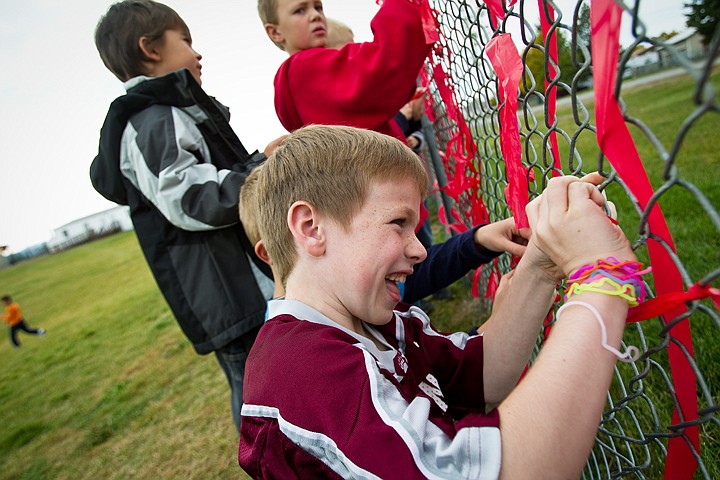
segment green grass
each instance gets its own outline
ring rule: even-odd
[[[198,479],[247,478],[236,463],[237,439],[229,408],[229,388],[214,356],[198,356],[175,323],[145,263],[133,233],[123,233],[58,254],[37,258],[0,271],[2,290],[19,302],[30,325],[48,329],[45,338],[20,334],[22,349],[13,349],[6,337],[0,344],[0,479],[75,479],[179,478]]]

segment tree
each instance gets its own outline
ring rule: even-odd
[[[575,30],[575,42],[584,44],[587,49],[588,54],[591,54],[592,49],[591,36],[590,8],[587,4],[583,4],[580,9],[576,22],[574,26]],[[575,59],[579,64],[583,61],[582,57]],[[580,51],[582,50],[576,47],[576,51]]]
[[[683,5],[691,11],[687,15],[686,26],[695,28],[699,32],[703,39],[703,43],[707,45],[711,40],[720,19],[720,0],[693,0],[689,3]]]
[[[525,57],[526,70],[524,74],[525,77],[521,83],[521,89],[524,94],[527,90],[525,86],[529,86],[531,82],[527,77],[528,73],[534,78],[536,85],[536,90],[540,91],[544,91],[545,87],[545,71],[546,57],[541,50],[536,47],[529,48]],[[558,56],[557,60],[560,73],[559,81],[568,85],[571,85],[573,78],[578,71],[578,67],[573,63],[571,56],[571,45],[569,41],[562,30],[556,29],[556,36],[558,52]],[[541,29],[538,25],[536,28],[538,32],[533,44],[544,48],[544,41]],[[562,95],[565,91],[559,88],[558,93]],[[552,78],[553,72],[549,67],[549,72]]]

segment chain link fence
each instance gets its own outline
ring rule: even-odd
[[[637,4],[614,3],[622,18],[593,17],[590,1],[487,1],[431,0],[440,24],[441,38],[423,76],[429,92],[426,131],[430,147],[425,156],[437,181],[441,220],[444,224],[461,223],[468,226],[484,219],[495,221],[512,215],[507,192],[519,183],[529,200],[539,194],[553,175],[600,172],[608,179],[601,187],[618,208],[619,221],[641,261],[654,267],[654,278],[645,279],[652,297],[664,292],[669,276],[679,280],[671,290],[688,292],[678,306],[642,322],[628,323],[624,343],[639,346],[643,356],[634,363],[618,364],[597,438],[582,478],[672,478],[677,472],[695,472],[695,478],[720,478],[720,431],[718,417],[718,393],[720,386],[720,315],[707,294],[720,276],[720,157],[717,149],[720,71],[715,65],[720,44],[720,30],[704,45],[690,32],[664,38],[649,38]],[[511,38],[523,67],[518,88],[502,94],[508,77],[498,71],[493,43],[501,37]],[[628,129],[641,162],[634,171],[610,154],[604,139],[620,124]],[[608,45],[602,34],[603,22],[620,22],[632,39],[619,48],[618,60],[602,63]],[[509,105],[517,119],[522,177],[512,176],[506,145],[512,133],[504,133],[513,118],[502,114]],[[600,116],[611,110],[595,103],[608,70],[615,76],[612,98],[616,99],[620,117]],[[512,261],[504,257],[498,264],[485,266],[479,278],[481,292],[491,288],[497,273],[509,271]],[[554,320],[549,318],[543,334],[538,338],[536,354]],[[642,193],[643,178],[651,190]],[[669,233],[656,228],[666,222]]]

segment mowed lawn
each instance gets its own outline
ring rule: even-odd
[[[6,334],[0,342],[0,479],[234,479],[247,477],[236,463],[237,435],[232,424],[227,384],[214,356],[198,356],[180,330],[160,294],[144,260],[133,232],[117,235],[58,254],[41,257],[0,271],[0,290],[20,303],[29,325],[48,329],[45,338],[20,334],[23,348],[13,349]]]

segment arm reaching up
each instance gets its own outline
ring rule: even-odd
[[[592,447],[609,386],[616,357],[602,346],[601,330],[593,311],[598,312],[607,332],[607,342],[617,348],[621,340],[628,308],[628,302],[620,297],[587,291],[572,298],[590,306],[574,305],[568,308],[557,321],[538,358],[526,376],[499,407],[502,424],[501,432],[503,448],[501,478],[524,478],[550,471],[555,478],[578,478]],[[509,300],[498,307],[518,313],[517,305],[523,303],[538,309],[557,272],[567,276],[585,264],[594,264],[600,259],[613,257],[621,261],[634,261],[635,257],[626,238],[620,229],[610,221],[601,207],[603,203],[602,195],[593,184],[571,177],[561,177],[551,180],[542,195],[528,205],[527,210],[533,235],[525,255],[518,266],[507,294]],[[498,340],[507,341],[512,327],[489,324],[486,330],[486,376],[493,367],[502,367],[502,361],[513,363],[508,358],[514,354],[524,359],[527,352],[513,351],[521,340],[511,340],[502,348]],[[513,318],[503,318],[499,324],[510,324],[525,333],[538,330],[539,322],[526,314]],[[532,284],[519,285],[518,281],[533,277],[546,279],[539,284],[543,290]],[[517,298],[522,295],[535,297],[534,301]],[[490,380],[490,388],[498,387]],[[527,277],[518,277],[521,272]]]

